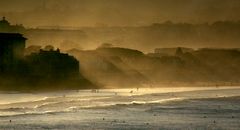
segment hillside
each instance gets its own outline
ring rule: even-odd
[[[174,83],[174,82],[192,84],[198,83],[207,84],[238,84],[239,82],[240,70],[238,66],[240,65],[240,52],[236,49],[200,49],[189,52],[176,53],[176,54],[165,56],[152,55],[150,56],[139,51],[125,48],[112,47],[110,48],[102,48],[94,50],[88,51],[80,51],[74,50],[68,52],[77,57],[80,61],[81,67],[84,74],[89,79],[102,84],[107,85],[116,85],[121,87],[126,86],[130,86],[134,84],[144,85],[145,84],[151,84]]]

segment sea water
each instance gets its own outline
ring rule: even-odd
[[[121,89],[80,90],[34,93],[2,92],[0,94],[0,129],[121,129],[204,129],[240,129],[240,87],[163,87],[161,88],[143,88]]]

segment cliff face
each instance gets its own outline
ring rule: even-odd
[[[75,56],[80,62],[81,67],[80,68],[81,73],[88,79],[94,83],[103,85],[105,87],[117,87],[122,88],[127,87],[140,86],[143,82],[147,83],[148,81],[146,77],[144,76],[134,68],[128,64],[126,64],[124,60],[120,56],[118,50],[122,55],[126,50],[131,52],[131,54],[136,53],[130,49],[128,49],[114,48],[117,50],[111,49],[106,49],[87,51],[72,50],[68,51],[68,53]],[[127,58],[129,54],[124,54]],[[115,54],[112,53],[114,50]],[[143,55],[142,53],[139,54]],[[138,52],[140,51],[135,51]]]
[[[191,52],[182,52],[181,48],[175,50],[181,52],[171,55],[167,54],[163,56],[159,56],[157,53],[150,56],[138,51],[124,48],[118,48],[113,47],[109,48],[103,48],[90,51],[70,51],[69,53],[75,56],[77,59],[81,60],[81,70],[84,76],[93,81],[102,84],[112,86],[124,87],[139,86],[146,84],[150,84],[175,83],[186,83],[190,84],[195,83],[213,84],[222,83],[239,83],[240,70],[238,66],[240,65],[240,52],[236,49],[205,49],[193,50],[193,48]]]

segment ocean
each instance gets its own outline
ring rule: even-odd
[[[56,129],[77,130],[81,129],[86,130],[116,130],[163,130],[196,130],[194,129],[203,130],[236,130],[240,129],[240,87],[163,87],[159,88],[143,88],[121,89],[78,90],[52,92],[30,93],[8,92],[0,92],[0,129],[15,129],[19,130],[34,129]]]

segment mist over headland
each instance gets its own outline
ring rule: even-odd
[[[232,21],[220,21],[209,24],[208,23],[202,24],[174,23],[170,21],[162,23],[154,23],[148,26],[130,27],[109,27],[105,26],[93,27],[71,28],[57,27],[50,26],[38,28],[27,28],[23,25],[16,25],[9,23],[4,16],[1,21],[3,36],[12,35],[11,33],[21,33],[27,38],[26,47],[21,49],[21,53],[24,53],[25,57],[23,61],[26,66],[21,69],[18,64],[15,70],[28,70],[24,73],[36,76],[40,76],[39,79],[45,79],[45,75],[54,79],[62,75],[65,81],[69,78],[66,70],[71,70],[71,73],[79,74],[89,86],[92,83],[103,88],[111,86],[118,87],[127,87],[152,85],[156,86],[168,84],[180,85],[184,84],[209,86],[210,85],[239,85],[239,69],[238,69],[240,54],[238,44],[240,40],[238,36],[240,33],[240,23]],[[68,58],[75,61],[68,65]],[[64,59],[61,55],[67,55],[71,55]],[[89,88],[87,87],[79,86],[79,88]],[[36,67],[35,63],[40,65]]]
[[[3,6],[0,10],[0,15],[4,16],[1,21],[1,32],[6,33],[21,33],[27,39],[24,51],[24,64],[30,65],[36,62],[34,59],[40,59],[38,63],[46,64],[49,59],[42,59],[40,58],[48,53],[58,56],[60,62],[66,62],[60,60],[60,55],[69,55],[68,58],[77,60],[75,65],[79,64],[75,71],[84,78],[88,79],[91,82],[100,86],[132,86],[178,82],[185,83],[222,84],[238,84],[238,70],[239,60],[240,24],[238,15],[240,4],[238,1],[230,0],[204,0],[200,1],[194,0],[181,0],[183,1],[171,0],[167,1],[161,0],[113,0],[43,0],[35,1],[25,0],[21,1],[13,0],[0,2]],[[54,62],[53,64],[48,66],[38,66],[44,70],[53,65],[55,71],[60,67],[58,62]],[[29,72],[35,75],[39,72],[36,68],[25,66]],[[49,71],[48,75],[58,75]]]

